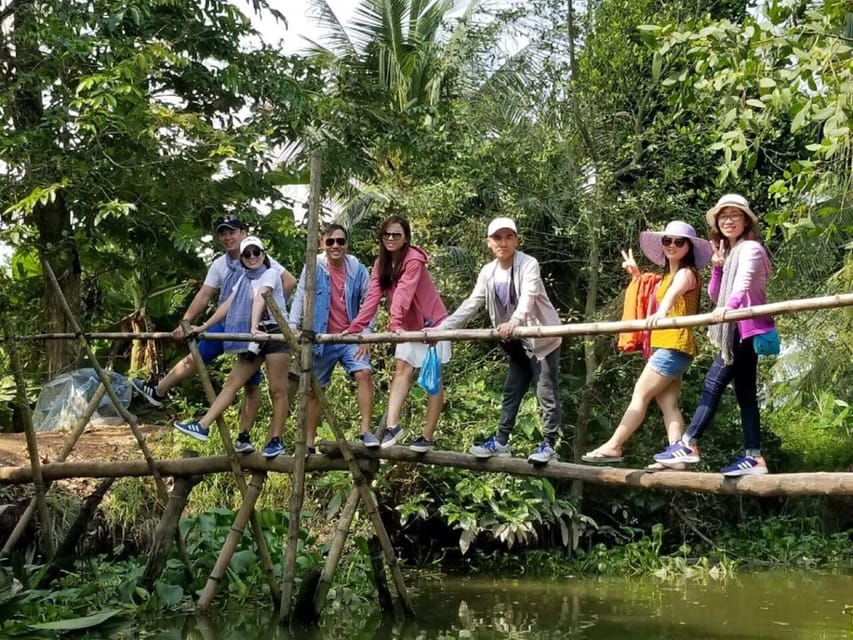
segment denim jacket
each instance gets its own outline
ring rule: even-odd
[[[370,280],[366,267],[351,255],[345,255],[345,277],[344,294],[347,317],[350,322],[357,316],[368,290]],[[328,270],[326,254],[317,255],[317,262],[315,292],[314,329],[315,333],[327,333],[332,287],[331,278]],[[303,268],[293,300],[288,322],[294,331],[301,323],[303,311],[305,283],[305,268]],[[315,344],[314,349],[315,356],[322,356],[325,344]],[[375,315],[370,321],[367,331],[372,331],[375,321]]]

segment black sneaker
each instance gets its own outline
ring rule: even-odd
[[[251,442],[249,433],[245,431],[241,431],[238,436],[234,448],[236,453],[247,454],[254,452],[255,449]]]
[[[165,400],[167,396],[157,393],[157,386],[135,378],[130,380],[134,390],[141,395],[153,406],[157,408],[162,408]]]
[[[402,437],[405,433],[401,425],[394,425],[393,427],[384,429],[381,438],[381,448],[386,448],[395,445]]]
[[[316,455],[316,450],[315,446],[311,445],[306,445],[305,448],[305,457],[307,458],[312,455]]]
[[[434,450],[435,444],[434,439],[429,439],[422,436],[416,440],[409,445],[409,450],[419,453],[425,453]]]

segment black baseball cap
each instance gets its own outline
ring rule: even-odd
[[[216,231],[218,232],[225,228],[237,230],[244,230],[248,228],[246,224],[238,217],[234,215],[226,215],[216,220]]]

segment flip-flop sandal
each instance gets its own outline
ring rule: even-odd
[[[658,462],[654,462],[646,466],[644,470],[652,472],[663,471],[682,471],[687,469],[687,465],[683,463],[675,463],[669,467]]]
[[[582,456],[581,461],[594,464],[605,464],[622,462],[625,458],[622,456],[613,456],[599,453],[596,449]]]

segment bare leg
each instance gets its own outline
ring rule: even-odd
[[[366,369],[355,372],[354,377],[357,384],[357,398],[360,415],[360,429],[361,433],[366,433],[370,431],[371,425],[374,395],[374,391],[371,371]]]
[[[664,389],[672,382],[672,378],[664,377],[653,370],[647,365],[643,370],[635,385],[630,403],[619,424],[608,441],[596,448],[595,452],[599,452],[604,455],[611,456],[621,456],[623,446],[631,436],[639,427],[645,418],[649,403]]]
[[[679,405],[679,398],[682,382],[681,378],[677,379],[670,379],[671,383],[656,395],[656,401],[662,412],[668,440],[668,444],[673,444],[681,438],[684,428],[684,420]]]
[[[245,384],[258,368],[262,362],[259,358],[252,362],[242,359],[238,359],[227,379],[222,389],[206,413],[199,421],[205,428],[209,428],[212,423],[232,404],[237,393]]]
[[[270,427],[270,437],[281,437],[289,411],[288,390],[288,372],[290,364],[290,353],[278,353],[268,354],[265,359],[269,390],[273,409]]]
[[[395,373],[391,385],[388,402],[387,415],[386,423],[389,428],[399,423],[403,405],[410,389],[412,373],[414,369],[411,364],[403,360],[397,359]]]
[[[164,396],[173,388],[193,375],[196,370],[196,366],[192,354],[188,354],[171,368],[166,375],[157,383],[157,393]]]
[[[251,384],[244,387],[245,391],[243,403],[240,413],[240,431],[249,431],[255,422],[261,407],[261,395],[259,385]]]
[[[426,424],[422,434],[424,438],[432,440],[443,407],[444,399],[444,389],[443,384],[437,394],[433,396],[429,396],[428,400],[426,416]]]
[[[309,392],[306,410],[306,445],[313,446],[316,438],[316,433],[320,422],[321,414],[321,409],[319,401],[313,392]]]

